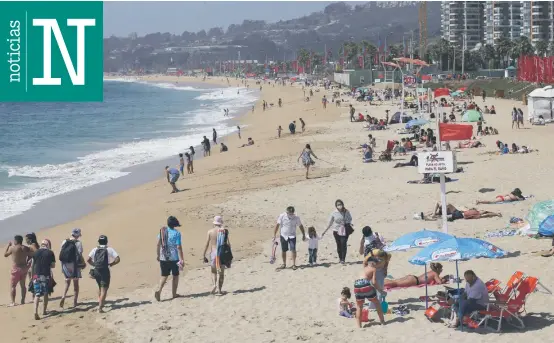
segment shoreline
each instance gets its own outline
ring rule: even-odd
[[[37,233],[52,227],[76,220],[97,211],[102,208],[99,204],[102,200],[120,192],[155,181],[164,172],[160,165],[173,165],[179,158],[175,156],[160,159],[125,168],[119,171],[129,173],[127,175],[61,194],[40,201],[31,208],[13,216],[0,220],[0,242],[5,243],[13,239],[13,235],[18,233],[15,228],[25,227],[27,231]],[[216,86],[224,88],[229,87],[222,82],[203,83],[199,80],[176,81],[177,86],[189,86],[209,90]],[[240,118],[248,112],[249,108],[245,106],[238,114],[221,122],[229,123],[230,133],[217,137],[223,139],[236,133],[235,123],[240,122]],[[142,80],[143,83],[167,83],[167,80]],[[120,77],[109,77],[104,80],[117,79],[109,82],[137,82],[135,81],[118,81]],[[197,154],[195,162],[204,157]],[[60,215],[59,210],[60,206],[65,209]],[[57,212],[56,218],[51,216],[52,212]],[[195,145],[195,150],[201,150],[199,145]]]

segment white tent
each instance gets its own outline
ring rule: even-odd
[[[542,116],[546,122],[553,121],[554,119],[553,115],[554,111],[554,89],[550,86],[545,86],[547,87],[536,89],[528,95],[528,117],[533,120],[534,123],[538,122],[539,116]]]

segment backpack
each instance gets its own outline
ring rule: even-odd
[[[67,239],[64,243],[60,251],[59,258],[60,261],[66,263],[73,263],[77,262],[77,251],[76,242],[75,240],[71,240]]]
[[[233,255],[231,249],[231,248],[228,243],[228,231],[229,230],[225,229],[225,242],[218,248],[221,249],[221,253],[219,254],[220,258],[220,261],[221,265],[225,265],[227,268],[231,268],[231,263],[233,259]]]
[[[101,270],[108,269],[109,265],[108,260],[108,252],[107,247],[97,247],[94,257],[94,269],[97,270]]]

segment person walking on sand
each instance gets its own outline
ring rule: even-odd
[[[322,233],[324,234],[332,227],[333,231],[333,235],[335,239],[337,248],[337,252],[340,264],[345,264],[345,260],[347,252],[348,240],[350,234],[353,233],[352,224],[352,217],[349,211],[345,208],[343,200],[337,199],[335,205],[336,210],[331,214],[329,221],[328,228]]]
[[[326,109],[327,103],[327,99],[325,95],[324,95],[322,99],[322,104],[324,109]]]
[[[59,260],[61,264],[61,268],[65,279],[65,287],[63,295],[60,301],[60,307],[63,308],[68,291],[72,281],[75,295],[73,301],[73,307],[77,307],[79,292],[79,280],[82,276],[80,270],[86,267],[83,256],[83,247],[81,242],[79,239],[81,236],[81,229],[77,228],[74,228],[70,237],[62,242],[59,256]]]
[[[241,139],[241,130],[240,126],[237,125],[237,130],[239,139]]]
[[[38,311],[40,297],[43,297],[43,309],[42,314],[43,316],[47,314],[47,309],[50,291],[50,285],[52,278],[52,268],[54,268],[56,262],[54,253],[51,250],[51,241],[45,238],[41,243],[40,247],[33,255],[33,274],[32,278],[33,282],[34,304],[34,316],[35,320],[41,320]]]
[[[175,168],[171,168],[168,166],[165,167],[166,176],[168,183],[172,186],[172,190],[171,194],[179,192],[179,190],[176,186],[176,183],[179,178],[180,174],[179,170]]]
[[[184,176],[184,168],[185,164],[184,160],[183,155],[181,152],[179,155],[179,163],[180,169],[179,167],[181,174],[181,176]]]
[[[355,114],[355,109],[352,105],[351,103],[349,106],[350,120],[351,122],[355,122],[356,121],[354,116]]]
[[[301,123],[301,132],[304,133],[305,131],[305,127],[306,125],[303,119],[301,118],[299,118],[299,120]]]
[[[305,148],[303,150],[297,160],[298,162],[301,158],[303,166],[306,168],[306,179],[310,178],[309,177],[309,171],[310,167],[314,165],[315,163],[312,158],[312,156],[318,159],[318,157],[312,152],[310,144],[306,144]]]
[[[288,206],[285,213],[283,213],[278,217],[274,232],[273,240],[275,241],[277,233],[280,229],[280,240],[282,251],[282,258],[283,264],[276,270],[281,270],[286,268],[286,252],[290,250],[293,263],[292,267],[293,271],[297,269],[296,262],[296,239],[297,227],[299,228],[302,234],[302,241],[306,240],[305,230],[299,217],[295,215],[295,210],[293,206]]]
[[[98,241],[98,246],[91,250],[88,256],[87,263],[93,267],[90,272],[91,277],[93,277],[97,283],[98,287],[98,298],[99,302],[98,313],[104,313],[103,308],[111,280],[111,273],[110,268],[120,263],[120,258],[117,252],[112,248],[108,246],[108,238],[104,235],[100,235]]]
[[[195,152],[195,150],[193,146],[191,146],[189,147],[190,153],[190,158],[191,156],[190,160],[191,164],[190,165],[191,168],[190,169],[191,173],[194,173],[193,163]]]
[[[282,127],[280,126],[279,125],[277,129],[278,133],[278,138],[280,138],[281,137]]]
[[[156,300],[160,302],[160,294],[170,274],[172,275],[172,298],[180,297],[177,292],[179,280],[179,271],[184,265],[184,257],[181,240],[181,233],[175,228],[180,227],[180,223],[174,216],[170,216],[167,220],[167,226],[160,229],[157,239],[157,246],[156,250],[157,254],[157,260],[160,264],[161,278],[157,289],[154,295]]]
[[[230,242],[228,237],[229,233],[227,229],[224,228],[223,218],[220,216],[215,216],[213,222],[214,227],[207,232],[207,239],[203,254],[203,262],[210,264],[211,273],[213,282],[213,288],[211,293],[219,296],[223,295],[222,291],[225,275],[225,268],[230,266],[227,261],[221,261],[222,256],[221,252],[223,244],[227,244],[230,248]],[[209,247],[210,249],[210,260],[205,256]]]
[[[217,144],[217,130],[216,132],[215,128],[213,128],[213,134],[212,132],[213,139],[213,143],[216,144]]]
[[[11,257],[12,263],[10,281],[10,294],[11,302],[9,307],[16,306],[15,302],[17,286],[19,285],[21,294],[21,304],[25,304],[26,288],[26,281],[27,273],[29,268],[27,259],[31,254],[31,249],[28,247],[23,245],[23,237],[19,235],[16,235],[13,242],[10,241],[6,247],[4,257]]]

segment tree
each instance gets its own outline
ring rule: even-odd
[[[497,67],[497,61],[498,61],[495,48],[491,45],[486,44],[482,46],[479,52],[480,52],[485,68],[493,69]]]
[[[306,63],[310,57],[310,53],[306,50],[307,49],[301,48],[298,53],[298,55],[297,59],[301,66],[305,66],[306,64]]]
[[[371,43],[365,40],[363,40],[360,44],[359,49],[363,55],[364,61],[364,66],[370,66],[373,62],[373,58],[376,54],[377,52],[377,48]]]
[[[508,61],[511,56],[512,56],[515,45],[513,42],[508,39],[504,37],[503,37],[496,41],[496,53],[499,58],[501,65],[502,68],[506,68],[508,65]]]
[[[535,49],[532,45],[528,38],[524,36],[522,36],[517,39],[514,43],[513,51],[510,57],[514,60],[518,58],[522,55],[533,55],[535,51]]]
[[[549,45],[547,41],[543,40],[539,40],[535,45],[535,47],[537,54],[538,55],[544,57],[548,52]]]

